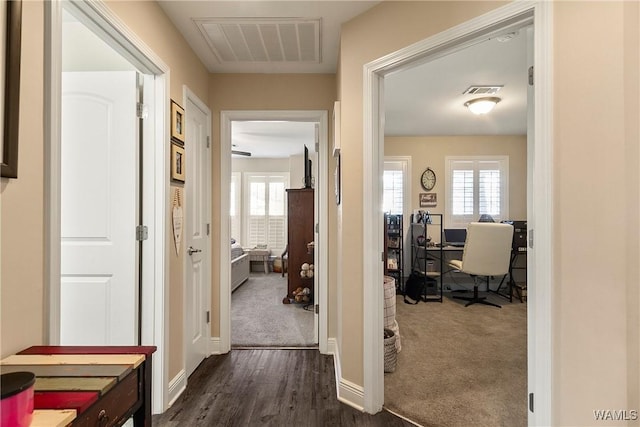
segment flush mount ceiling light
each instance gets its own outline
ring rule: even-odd
[[[483,98],[478,98],[468,101],[463,105],[466,107],[473,113],[477,115],[489,113],[501,99],[497,97],[481,97]]]

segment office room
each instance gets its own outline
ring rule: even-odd
[[[445,412],[451,425],[474,424],[479,413],[510,425],[527,425],[527,356],[526,249],[514,252],[511,234],[505,250],[510,274],[485,277],[471,275],[451,265],[451,260],[463,260],[464,239],[470,222],[515,222],[515,230],[527,221],[527,104],[526,57],[527,29],[521,29],[506,42],[492,40],[392,75],[385,78],[384,210],[385,214],[385,278],[392,278],[395,286],[395,323],[392,329],[396,336],[394,361],[385,345],[385,407],[429,425]],[[492,112],[474,115],[465,103],[481,97],[498,98]],[[413,276],[425,275],[425,287],[417,299],[411,298],[407,286]],[[444,236],[449,229],[463,230],[462,244],[455,247]],[[419,403],[426,392],[430,395],[430,406]],[[385,290],[385,309],[391,294]],[[459,184],[460,177],[467,177],[462,189]]]

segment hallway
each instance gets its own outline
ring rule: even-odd
[[[332,356],[322,355],[316,350],[273,350],[253,349],[249,350],[234,350],[229,354],[209,357],[196,370],[190,378],[186,391],[163,415],[154,416],[153,425],[161,427],[188,426],[380,426],[388,427],[413,425],[385,411],[375,415],[368,415],[339,402],[336,397],[335,376]]]

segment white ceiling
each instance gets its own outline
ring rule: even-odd
[[[210,72],[215,73],[335,73],[337,64],[340,30],[342,24],[379,3],[379,1],[264,1],[210,1],[159,1],[160,5]],[[238,45],[246,44],[249,51],[258,43],[263,48],[255,33],[255,28],[248,28],[244,34],[232,26],[242,20],[257,24],[253,17],[263,21],[268,18],[274,18],[278,21],[290,21],[295,18],[310,20],[319,20],[319,50],[313,60],[268,60],[258,61],[221,59],[204,36],[207,32],[226,38],[233,44]],[[213,27],[224,22],[229,23],[228,33],[223,35]],[[280,36],[285,43],[293,38],[281,31]],[[262,40],[271,39],[265,35]]]
[[[305,145],[313,152],[315,141],[315,124],[310,122],[274,121],[233,121],[232,126],[232,150],[251,152],[251,158],[284,158],[294,155],[303,154]]]
[[[376,1],[164,1],[158,2],[211,73],[336,73],[341,25],[380,2]],[[525,134],[527,102],[527,29],[520,29],[518,35],[507,43],[492,39],[426,63],[385,77],[385,135],[458,135]],[[299,152],[309,136],[297,122],[248,122],[239,124],[235,149],[252,152],[254,157],[273,157],[276,152],[287,153],[285,146],[295,146]],[[473,97],[462,93],[471,85],[505,85],[496,95],[502,100],[490,114],[481,117],[471,114],[462,104]],[[317,33],[299,31],[292,34],[288,19],[296,25],[306,22],[317,23]],[[274,46],[273,32],[276,27],[280,29],[281,57],[273,56]],[[298,42],[308,49],[298,49],[299,57],[291,58],[292,44]],[[291,60],[286,60],[287,50]],[[251,57],[262,59],[255,62]],[[305,60],[303,50],[308,53]]]

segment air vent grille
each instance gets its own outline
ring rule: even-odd
[[[485,85],[474,85],[476,86],[471,86],[464,91],[463,94],[482,95],[491,95],[497,93],[504,85],[495,85],[491,86]]]
[[[296,62],[321,63],[321,46],[320,41],[321,19],[275,18],[207,18],[193,20],[220,63],[235,62]]]

